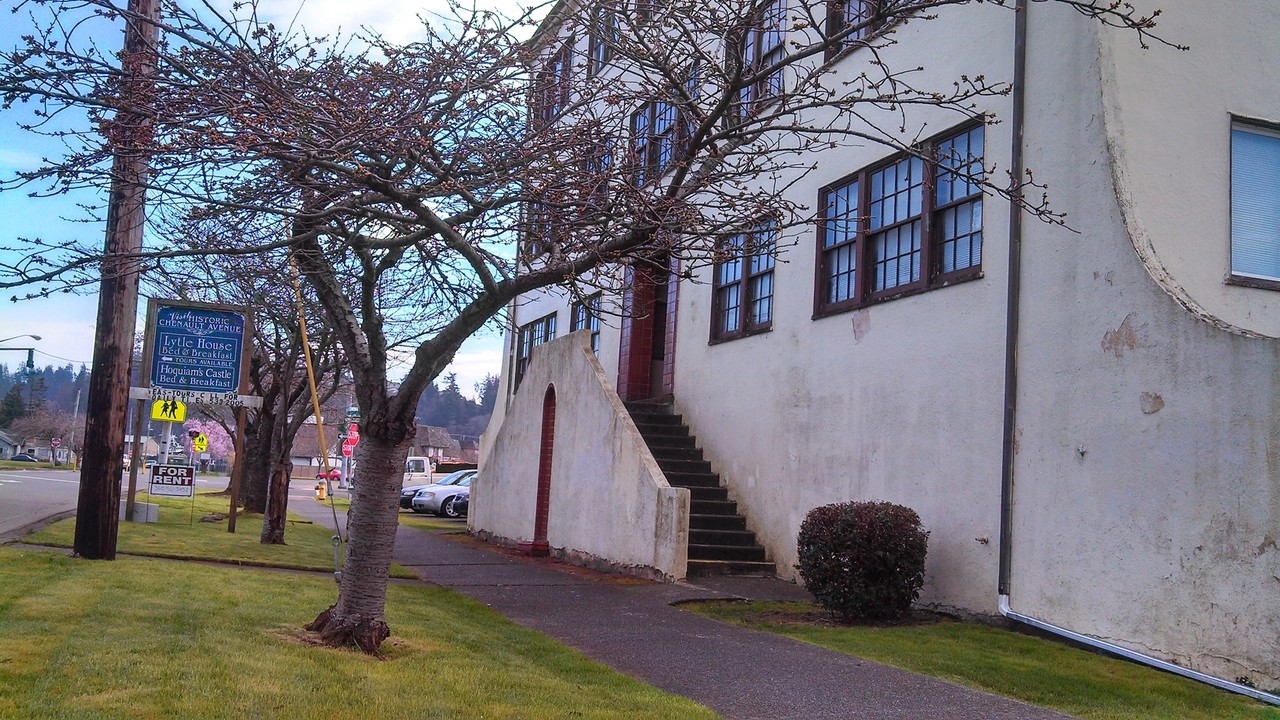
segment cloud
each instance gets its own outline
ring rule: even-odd
[[[292,26],[314,35],[353,34],[364,28],[375,30],[394,42],[404,43],[422,35],[422,25],[417,15],[431,11],[415,3],[393,2],[386,0],[371,0],[360,3],[331,0],[265,0],[259,6],[259,14],[282,28]]]
[[[446,0],[429,0],[407,3],[396,0],[368,0],[355,4],[347,0],[260,0],[259,14],[281,28],[305,29],[312,35],[333,35],[339,33],[347,37],[365,28],[380,33],[388,40],[398,44],[410,42],[423,36],[422,17],[434,23],[453,16]],[[487,8],[510,15],[520,12],[522,6],[515,0],[490,0]]]
[[[34,154],[16,150],[0,148],[0,168],[8,170],[30,170],[39,167],[41,163],[41,156]]]
[[[475,395],[474,386],[490,374],[498,375],[501,369],[502,357],[502,347],[501,338],[489,337],[477,337],[467,341],[444,373],[452,372],[457,374],[457,380],[460,391],[468,397]]]

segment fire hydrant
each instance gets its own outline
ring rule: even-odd
[[[315,495],[317,500],[323,501],[327,499],[326,483],[322,481],[317,483],[315,490]]]

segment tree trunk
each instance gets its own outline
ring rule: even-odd
[[[273,467],[271,447],[274,430],[274,417],[260,411],[257,420],[254,424],[254,432],[252,436],[247,437],[245,442],[244,475],[241,489],[244,508],[246,513],[265,513],[268,505],[269,486]]]
[[[335,646],[356,646],[368,653],[374,653],[391,632],[384,618],[387,584],[399,514],[399,501],[404,465],[412,440],[413,423],[386,423],[380,428],[362,428],[361,439],[356,451],[360,470],[360,481],[354,486],[347,521],[347,550],[337,602],[318,616],[306,629],[318,632],[322,641]]]
[[[270,484],[270,490],[266,504],[260,541],[263,544],[285,544],[285,531],[289,484],[291,476],[292,462],[278,462]]]

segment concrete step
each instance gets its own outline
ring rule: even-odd
[[[678,487],[720,487],[721,483],[718,475],[711,473],[693,473],[667,472],[663,471],[670,485]]]
[[[690,504],[690,514],[713,515],[737,515],[737,511],[736,502],[731,500],[720,501],[710,500],[692,500]]]
[[[660,426],[683,425],[682,416],[676,414],[666,413],[645,412],[641,413],[632,412],[631,416],[634,422],[638,425],[642,424]]]
[[[689,544],[704,545],[745,546],[757,546],[755,534],[747,530],[738,530],[694,529],[691,526]]]
[[[664,461],[673,462],[683,461],[684,462],[701,462],[704,460],[702,450],[695,447],[677,447],[649,446],[650,452],[660,463]],[[691,436],[690,441],[695,440]]]
[[[708,474],[712,472],[710,463],[705,460],[674,459],[666,458],[661,458],[654,456],[665,473],[699,473]]]
[[[696,530],[746,530],[746,519],[739,515],[690,514],[690,529],[691,533]]]
[[[706,560],[696,560],[691,558],[687,562],[687,576],[692,577],[715,575],[745,575],[776,576],[776,566],[770,562],[730,561]]]
[[[696,438],[687,433],[683,435],[650,436],[646,438],[646,444],[650,447],[651,453],[657,455],[660,450],[677,450],[696,449]]]
[[[688,558],[692,560],[712,560],[735,561],[762,562],[766,561],[766,554],[764,548],[757,545],[751,546],[696,544],[690,542]]]
[[[674,425],[647,423],[636,422],[636,425],[641,434],[647,441],[651,438],[656,439],[674,437],[691,437],[688,428],[682,425]]]
[[[695,487],[687,487],[690,492],[691,501],[721,501],[728,500],[728,493],[727,488],[721,487]]]

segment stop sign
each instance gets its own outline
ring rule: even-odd
[[[50,440],[50,446],[55,449],[59,448],[61,443],[60,438],[55,437]]]
[[[349,430],[347,436],[347,442],[353,445],[358,444],[359,436],[358,425],[355,423],[350,423]]]
[[[351,457],[353,449],[351,445],[344,443],[342,447],[342,455],[345,457]]]

